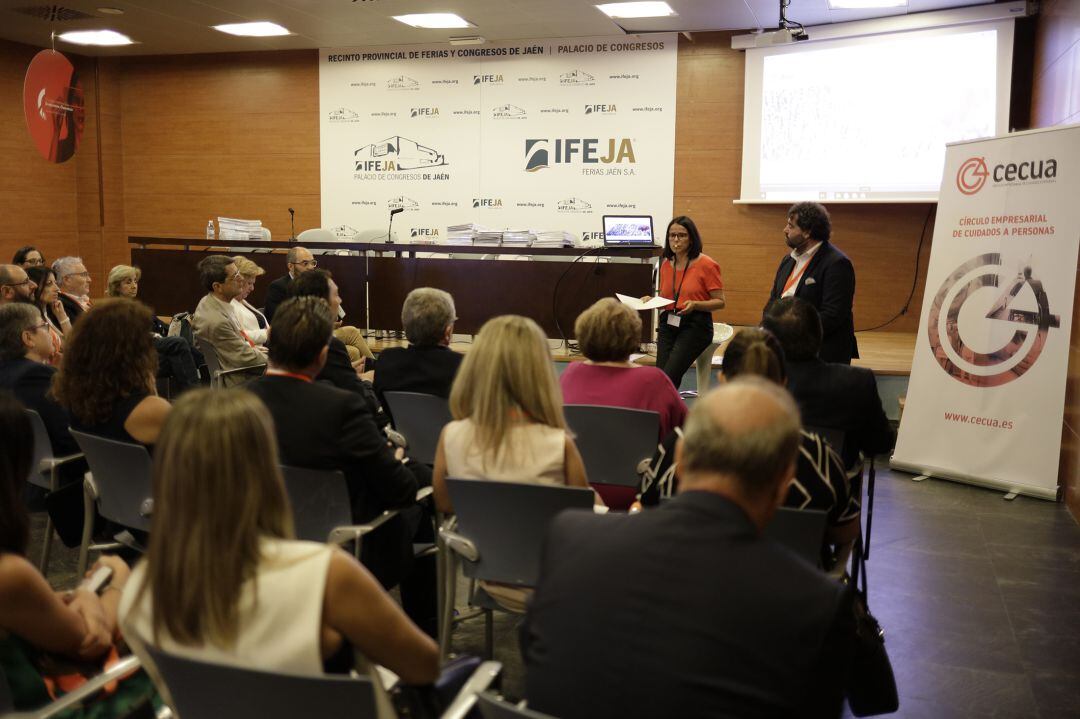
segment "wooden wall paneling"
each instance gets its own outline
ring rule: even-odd
[[[4,169],[0,179],[0,262],[9,262],[15,250],[24,244],[33,244],[44,252],[48,261],[77,249],[76,162],[82,150],[78,151],[74,159],[62,164],[49,163],[37,153],[26,129],[22,106],[23,81],[27,67],[40,48],[0,40],[0,164]]]
[[[287,52],[139,58],[124,63],[122,108],[124,149],[123,166],[125,216],[128,234],[185,234],[202,236],[208,219],[226,215],[261,220],[277,240],[290,236],[288,207],[297,209],[297,231],[321,225],[319,165],[318,68],[317,51]]]
[[[101,171],[99,137],[99,108],[97,62],[92,58],[80,58],[76,64],[83,84],[86,101],[86,118],[82,143],[74,159],[76,166],[76,189],[78,252],[91,276],[91,297],[103,296],[105,289],[105,282],[108,268],[104,266],[103,227],[101,216],[102,201],[100,175]]]

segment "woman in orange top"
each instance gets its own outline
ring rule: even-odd
[[[687,216],[677,216],[669,223],[660,268],[659,292],[662,297],[673,299],[675,304],[662,311],[659,320],[656,366],[664,371],[678,389],[684,374],[706,348],[711,344],[713,335],[712,312],[726,307],[720,265],[702,252],[702,243],[696,224]]]

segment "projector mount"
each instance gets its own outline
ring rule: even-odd
[[[809,40],[809,38],[802,24],[793,20],[789,20],[786,16],[786,10],[791,4],[791,0],[780,0],[779,15],[778,34],[786,35],[791,39],[785,40],[788,42]]]

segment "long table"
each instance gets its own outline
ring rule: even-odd
[[[653,262],[661,248],[610,249],[489,247],[370,243],[302,243],[315,254],[320,268],[331,271],[340,289],[348,324],[380,330],[401,330],[400,310],[407,293],[415,287],[428,286],[446,290],[454,297],[458,318],[455,331],[473,335],[489,318],[504,314],[518,314],[533,318],[551,338],[571,338],[576,317],[597,299],[619,292],[636,296],[653,293]],[[206,291],[198,283],[197,263],[209,254],[245,255],[265,270],[248,301],[262,307],[269,282],[285,274],[285,251],[296,243],[275,241],[243,243],[242,248],[197,238],[129,236],[133,264],[142,270],[140,297],[162,315],[193,310]],[[651,313],[646,313],[643,337],[651,336]],[[326,251],[348,251],[355,254],[319,254]]]

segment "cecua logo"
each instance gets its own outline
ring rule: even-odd
[[[956,185],[960,192],[966,195],[972,195],[981,190],[990,174],[984,157],[971,157],[961,164],[956,177]]]

